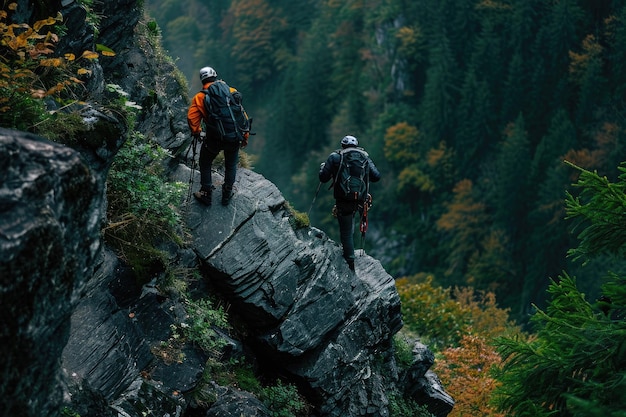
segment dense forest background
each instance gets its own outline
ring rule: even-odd
[[[365,249],[397,277],[428,275],[440,286],[467,286],[496,293],[498,303],[523,322],[533,303],[541,305],[550,281],[564,270],[578,277],[578,286],[591,297],[599,291],[599,277],[609,269],[618,272],[625,264],[604,256],[582,265],[566,257],[580,231],[565,216],[565,191],[575,193],[579,171],[566,164],[565,160],[614,180],[618,175],[617,167],[624,158],[626,131],[626,6],[623,1],[597,0],[299,0],[146,0],[146,5],[162,31],[163,44],[190,82],[190,96],[200,88],[196,70],[205,65],[213,66],[221,77],[242,92],[256,132],[248,149],[257,171],[276,183],[295,208],[307,212],[317,191],[317,169],[346,133],[357,136],[383,174],[383,180],[372,187],[374,202]],[[336,238],[336,224],[330,214],[332,194],[322,187],[311,211],[311,223]]]

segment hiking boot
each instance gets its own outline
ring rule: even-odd
[[[222,188],[222,201],[221,201],[223,206],[227,206],[229,203],[233,195],[233,190],[232,186],[223,185]]]
[[[206,205],[209,206],[212,204],[212,195],[211,191],[210,191],[201,190],[194,193],[194,196],[197,200]]]
[[[355,267],[354,260],[350,259],[348,261],[347,259],[348,266],[350,270],[355,271]]]

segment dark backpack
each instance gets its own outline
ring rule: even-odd
[[[340,154],[340,162],[337,174],[335,179],[336,183],[335,188],[335,197],[344,200],[365,201],[367,197],[369,186],[369,172],[368,153],[360,148],[351,147],[336,151]]]
[[[231,142],[242,141],[244,132],[249,132],[250,128],[250,121],[246,112],[242,105],[242,98],[239,92],[231,93],[230,88],[223,80],[217,80],[210,85],[208,89],[201,91],[205,94],[204,105],[207,112],[207,117],[205,121],[206,128],[222,140]]]

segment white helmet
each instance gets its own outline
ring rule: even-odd
[[[358,141],[356,137],[349,135],[345,136],[344,136],[341,141],[342,146],[358,146]]]
[[[211,67],[204,67],[200,69],[199,73],[200,77],[200,80],[203,81],[209,78],[213,77],[217,77],[217,74],[215,70]]]

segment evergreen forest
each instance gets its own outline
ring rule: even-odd
[[[625,151],[626,104],[626,4],[616,0],[297,0],[219,0],[207,1],[149,0],[146,4],[162,30],[163,43],[190,82],[192,95],[200,86],[196,70],[205,65],[213,66],[221,77],[241,91],[257,132],[249,148],[256,170],[278,185],[295,208],[310,213],[311,223],[337,239],[336,223],[331,215],[332,193],[323,185],[316,197],[318,167],[346,133],[357,136],[383,174],[383,180],[371,188],[375,204],[370,212],[370,226],[364,245],[366,252],[380,259],[388,271],[396,277],[430,274],[439,286],[467,286],[496,293],[499,305],[510,309],[515,318],[525,323],[534,304],[543,304],[550,281],[566,269],[579,278],[579,286],[593,298],[599,291],[598,275],[608,266],[619,269],[622,263],[605,256],[584,265],[566,256],[580,231],[565,217],[565,197],[579,173],[564,161],[615,180]]]

